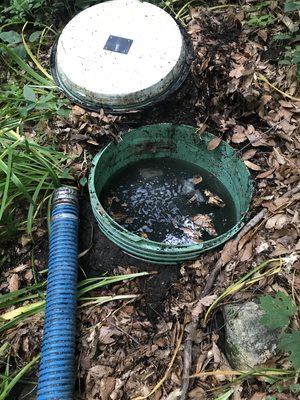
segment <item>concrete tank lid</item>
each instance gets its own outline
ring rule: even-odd
[[[171,86],[178,81],[185,72],[186,66],[187,49],[179,27],[170,15],[155,5],[137,0],[114,0],[95,5],[79,13],[64,28],[58,40],[55,50],[55,77],[59,86],[76,101],[89,103],[97,107],[101,105],[123,109],[133,108],[148,102],[153,98],[161,96]]]

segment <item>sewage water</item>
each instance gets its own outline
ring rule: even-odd
[[[212,174],[194,164],[184,161],[168,158],[152,158],[154,159],[141,160],[130,164],[112,176],[98,195],[101,203],[110,216],[126,229],[143,237],[159,242],[177,245],[190,245],[213,238],[229,230],[236,222],[236,210],[230,194],[223,184]]]

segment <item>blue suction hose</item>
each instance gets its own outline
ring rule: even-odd
[[[37,400],[72,400],[75,376],[75,347],[76,313],[77,273],[78,253],[77,244],[79,212],[77,189],[69,187],[62,187],[54,191],[52,203],[50,243],[49,255],[44,330],[39,371]]]

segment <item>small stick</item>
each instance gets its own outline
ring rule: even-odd
[[[274,90],[281,94],[283,96],[288,98],[293,101],[298,102],[300,101],[300,97],[296,97],[292,96],[285,92],[284,92],[276,87],[276,86],[269,82],[269,80],[263,75],[259,73],[256,73],[258,79],[264,82],[268,85]]]
[[[183,338],[185,326],[186,322],[184,321],[182,328],[182,331],[180,335],[179,339],[172,357],[167,369],[163,377],[154,387],[147,395],[134,398],[133,400],[145,400],[156,392],[162,385],[168,377],[170,373],[175,360],[180,348]]]

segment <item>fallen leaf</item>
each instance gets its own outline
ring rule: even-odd
[[[210,216],[206,214],[199,214],[193,217],[193,222],[202,230],[204,230],[212,236],[217,236],[217,232],[215,228],[212,220]]]
[[[23,234],[20,239],[20,242],[23,247],[24,247],[31,242],[31,239],[29,235]]]
[[[111,344],[115,342],[117,340],[112,336],[120,336],[120,332],[116,329],[112,328],[108,326],[103,326],[100,328],[99,335],[99,342],[103,344]]]
[[[247,136],[243,133],[239,132],[232,134],[231,140],[232,142],[238,144],[243,142],[247,140]]]
[[[265,226],[268,229],[276,228],[277,229],[282,229],[283,227],[286,223],[287,222],[287,218],[285,214],[276,214],[268,219]]]
[[[208,204],[209,204],[223,208],[225,205],[224,201],[218,196],[210,191],[206,189],[204,192],[204,193],[208,198]]]
[[[252,242],[248,242],[245,246],[242,253],[240,257],[240,261],[242,262],[249,261],[251,259],[252,255],[253,246]]]
[[[102,377],[100,384],[101,396],[101,400],[108,400],[110,399],[110,395],[113,391],[115,387],[116,381],[114,377],[110,376],[107,377],[103,378]]]
[[[222,140],[222,138],[220,137],[216,137],[210,141],[207,146],[207,149],[211,151],[217,148],[220,144]]]
[[[249,149],[251,150],[247,150],[242,156],[242,158],[245,162],[245,160],[248,160],[254,157],[254,156],[257,152],[257,150],[253,149]]]
[[[85,114],[86,111],[82,108],[76,105],[72,107],[72,114],[77,116],[81,116],[81,115]]]
[[[251,162],[252,161],[245,160],[244,162],[247,167],[252,170],[256,171],[260,171],[261,169],[261,167]]]
[[[237,242],[234,240],[230,240],[232,241],[227,242],[224,247],[221,253],[221,260],[223,265],[224,265],[231,261],[234,255],[236,254],[237,250]]]
[[[264,179],[271,176],[275,170],[275,168],[273,168],[269,170],[261,173],[256,176],[256,179]]]
[[[264,242],[262,243],[258,246],[255,248],[256,253],[259,254],[263,252],[268,250],[270,246],[269,245],[267,242]]]
[[[179,228],[188,236],[192,239],[194,240],[198,240],[200,239],[202,235],[201,236],[201,232],[188,228],[184,227]]]
[[[12,274],[11,278],[10,276],[9,285],[9,291],[12,292],[17,291],[19,288],[19,278],[18,274]]]
[[[197,175],[195,176],[194,176],[192,181],[194,185],[196,185],[202,182],[203,178],[201,177],[203,176]]]
[[[242,76],[243,76],[243,74],[245,70],[244,66],[242,65],[237,65],[234,69],[230,71],[229,76],[230,77],[238,79]]]
[[[166,400],[177,400],[178,398],[181,394],[181,390],[178,388],[174,390],[170,393],[168,395],[165,399]]]

